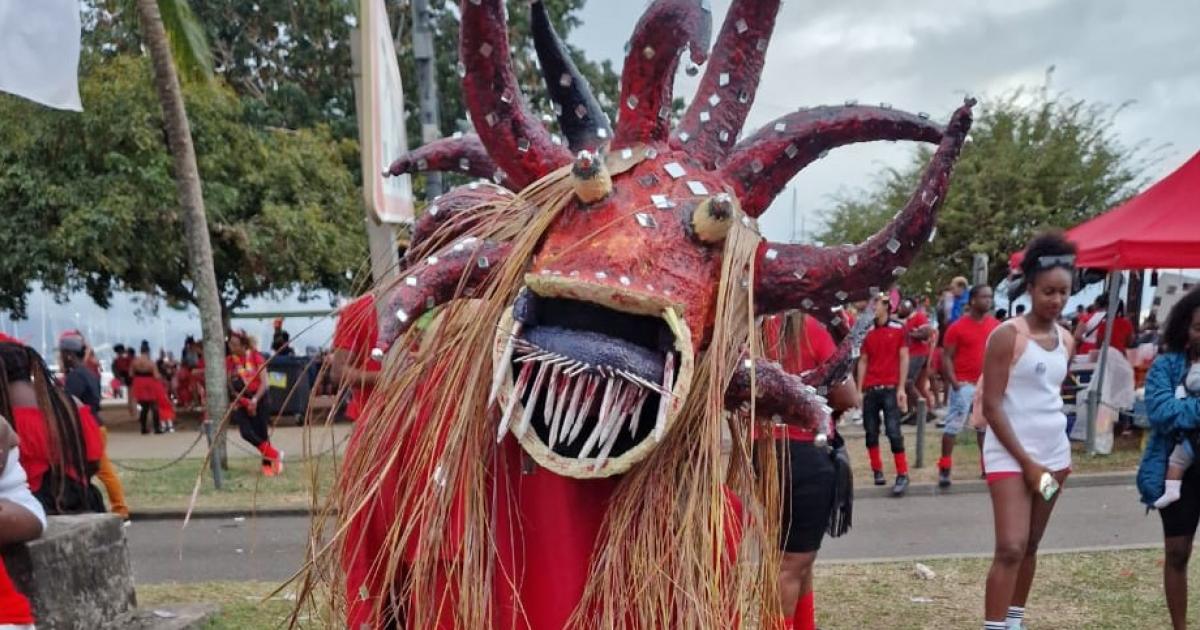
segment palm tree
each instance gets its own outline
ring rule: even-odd
[[[203,33],[186,0],[136,0],[143,42],[152,60],[155,88],[160,101],[169,151],[172,155],[178,200],[182,212],[189,267],[200,313],[205,358],[206,408],[209,420],[219,420],[224,416],[227,405],[225,368],[224,327],[201,183],[188,119],[176,64],[195,72],[211,76],[211,55],[204,41]],[[172,37],[167,37],[169,25]]]

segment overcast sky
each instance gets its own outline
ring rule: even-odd
[[[1040,86],[1050,65],[1055,66],[1052,88],[1089,101],[1132,104],[1116,118],[1116,131],[1124,144],[1166,145],[1149,176],[1155,179],[1173,170],[1200,148],[1200,1],[1194,0],[888,0],[784,0],[768,55],[764,75],[747,128],[748,132],[799,106],[842,103],[851,98],[863,103],[887,102],[912,112],[924,111],[943,121],[966,95],[998,95],[1018,85]],[[801,219],[796,223],[812,234],[832,193],[865,187],[883,166],[902,164],[912,147],[901,144],[880,143],[842,148],[810,166],[793,180]],[[157,349],[161,337],[176,351],[184,335],[199,332],[195,314],[171,313],[165,323],[136,317],[132,299],[120,296],[108,315],[82,296],[61,307],[48,302],[46,332],[52,344],[55,333],[79,320],[85,330],[90,322],[96,342],[149,339]],[[570,36],[593,60],[610,59],[620,68],[624,45],[646,2],[639,0],[590,0],[581,14],[583,25]],[[792,239],[791,192],[785,192],[762,221],[766,236],[778,240]],[[0,316],[0,327],[39,345],[42,339],[41,300],[33,296],[30,322],[15,324]],[[300,339],[300,344],[326,344],[333,325],[326,320]],[[675,94],[689,99],[698,80],[680,72]],[[713,0],[715,37],[730,1]],[[254,303],[250,309],[317,307],[289,300],[283,304]],[[269,340],[269,321],[242,322],[253,332]],[[292,320],[287,327],[294,332],[311,321]]]
[[[1149,176],[1157,178],[1176,168],[1200,148],[1200,3],[1195,0],[906,0],[859,0],[840,2],[825,0],[783,0],[762,81],[747,127],[748,132],[800,106],[842,103],[851,98],[863,103],[885,102],[912,112],[925,111],[944,121],[965,95],[999,95],[1018,85],[1040,86],[1050,65],[1055,67],[1051,86],[1076,98],[1115,104],[1134,101],[1116,120],[1116,131],[1123,144],[1167,145]],[[879,143],[841,148],[806,169],[794,179],[799,209],[811,233],[832,192],[865,187],[882,166],[903,164],[913,145]],[[580,15],[584,24],[571,34],[571,40],[595,60],[609,58],[619,67],[624,59],[623,48],[646,2],[639,0],[590,0]],[[763,229],[770,238],[787,241],[791,236],[791,193],[784,193],[763,220]],[[680,72],[675,95],[690,99],[698,79]],[[712,0],[714,39],[731,2]]]

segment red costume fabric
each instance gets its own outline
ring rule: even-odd
[[[40,409],[36,407],[13,407],[13,426],[21,439],[20,462],[26,473],[30,490],[36,493],[41,487],[46,473],[50,468],[52,457],[46,420]],[[99,462],[103,447],[98,425],[91,411],[85,406],[79,407],[81,436],[83,443],[85,460],[89,462]],[[69,469],[67,473],[71,478],[83,483],[87,483],[88,477],[81,471]]]
[[[837,350],[837,345],[828,330],[816,318],[809,316],[803,317],[804,327],[800,334],[790,339],[782,339],[783,327],[783,316],[771,316],[763,322],[763,351],[766,358],[780,363],[788,373],[798,375],[808,370],[817,368],[833,357]],[[782,425],[776,424],[772,429],[775,437],[811,442],[815,439],[816,431],[790,424]]]
[[[161,386],[159,379],[151,375],[135,375],[132,382],[131,391],[134,400],[140,403],[157,403],[159,396],[159,390]]]
[[[9,625],[17,626],[33,624],[35,620],[28,599],[18,591],[12,582],[3,562],[0,562],[0,626]]]
[[[382,367],[381,362],[372,357],[372,351],[379,347],[379,330],[374,297],[372,293],[366,293],[347,305],[340,314],[333,336],[332,347],[337,350],[344,350],[348,352],[350,366],[360,370],[378,372]],[[364,411],[366,402],[374,389],[371,385],[352,385],[350,401],[345,414],[354,421],[360,418]]]
[[[236,403],[246,409],[250,404],[250,400],[262,385],[262,369],[265,363],[263,356],[257,351],[252,349],[247,351],[242,356],[230,355],[226,357],[226,372],[241,379],[246,389],[241,393]]]

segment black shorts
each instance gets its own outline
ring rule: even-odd
[[[781,479],[782,508],[781,547],[784,551],[792,553],[805,553],[819,550],[823,537],[829,526],[835,491],[835,470],[828,447],[816,447],[813,443],[787,439],[787,453],[780,453],[781,465],[786,465],[787,473]]]
[[[1200,464],[1194,463],[1186,472],[1182,482],[1180,499],[1159,511],[1162,522],[1164,537],[1169,538],[1183,536],[1190,537],[1194,536],[1200,523]]]

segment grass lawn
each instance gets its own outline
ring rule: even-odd
[[[1132,474],[1136,469],[1141,458],[1140,435],[1135,435],[1115,438],[1112,454],[1105,456],[1086,455],[1082,443],[1072,443],[1073,453],[1073,474],[1128,471]],[[925,428],[924,468],[916,469],[916,435],[914,427],[904,427],[904,436],[910,470],[910,478],[913,483],[934,483],[937,479],[937,462],[941,453],[941,431],[931,422]],[[952,478],[956,481],[979,479],[980,455],[974,431],[964,431],[959,434],[953,454]],[[871,484],[872,476],[861,427],[852,426],[842,428],[850,434],[845,437],[855,475],[856,485],[865,487]],[[890,484],[894,476],[894,466],[886,437],[881,435],[881,452],[884,462],[884,470]]]
[[[987,559],[962,559],[925,562],[938,575],[929,581],[916,578],[913,563],[838,565],[818,565],[815,578],[819,626],[826,629],[886,628],[890,630],[936,628],[977,628],[981,626],[985,574],[991,561]],[[1155,550],[1042,555],[1027,611],[1027,624],[1032,628],[1085,629],[1170,628],[1161,586],[1161,551]],[[1200,569],[1193,563],[1190,578],[1190,602],[1200,601]],[[823,608],[822,602],[836,602]]]
[[[140,472],[118,468],[131,509],[136,513],[137,509],[157,508],[186,509],[198,476],[204,474],[195,508],[222,508],[305,507],[310,504],[313,479],[319,480],[322,497],[330,486],[340,459],[336,460],[331,454],[311,461],[287,463],[282,475],[272,478],[262,477],[260,470],[260,460],[255,458],[229,458],[229,470],[224,471],[224,488],[218,492],[213,485],[209,469],[203,466],[202,460],[186,460],[160,471]],[[139,468],[153,468],[165,464],[166,460],[138,459],[119,462]]]
[[[925,563],[937,573],[932,580],[922,580],[915,576],[913,563],[845,564],[818,564],[816,571],[818,622],[823,629],[911,629],[976,628],[981,626],[984,579],[990,561],[986,559],[931,560]],[[1161,551],[1149,550],[1043,555],[1027,612],[1030,628],[1087,629],[1169,628],[1161,586]],[[262,602],[277,585],[263,582],[209,582],[205,583],[148,585],[137,587],[139,605],[147,608],[172,603],[201,602],[222,604],[222,611],[206,628],[217,629],[265,629],[278,627],[295,605],[287,595]],[[1193,564],[1191,601],[1200,597],[1200,570]],[[307,627],[321,627],[310,621]]]
[[[198,583],[139,585],[136,590],[139,608],[147,609],[170,604],[193,603],[215,603],[221,606],[220,612],[208,623],[203,626],[206,630],[241,630],[279,628],[294,608],[294,603],[285,596],[278,596],[266,601],[262,599],[278,588],[277,584],[266,582],[219,581]]]

